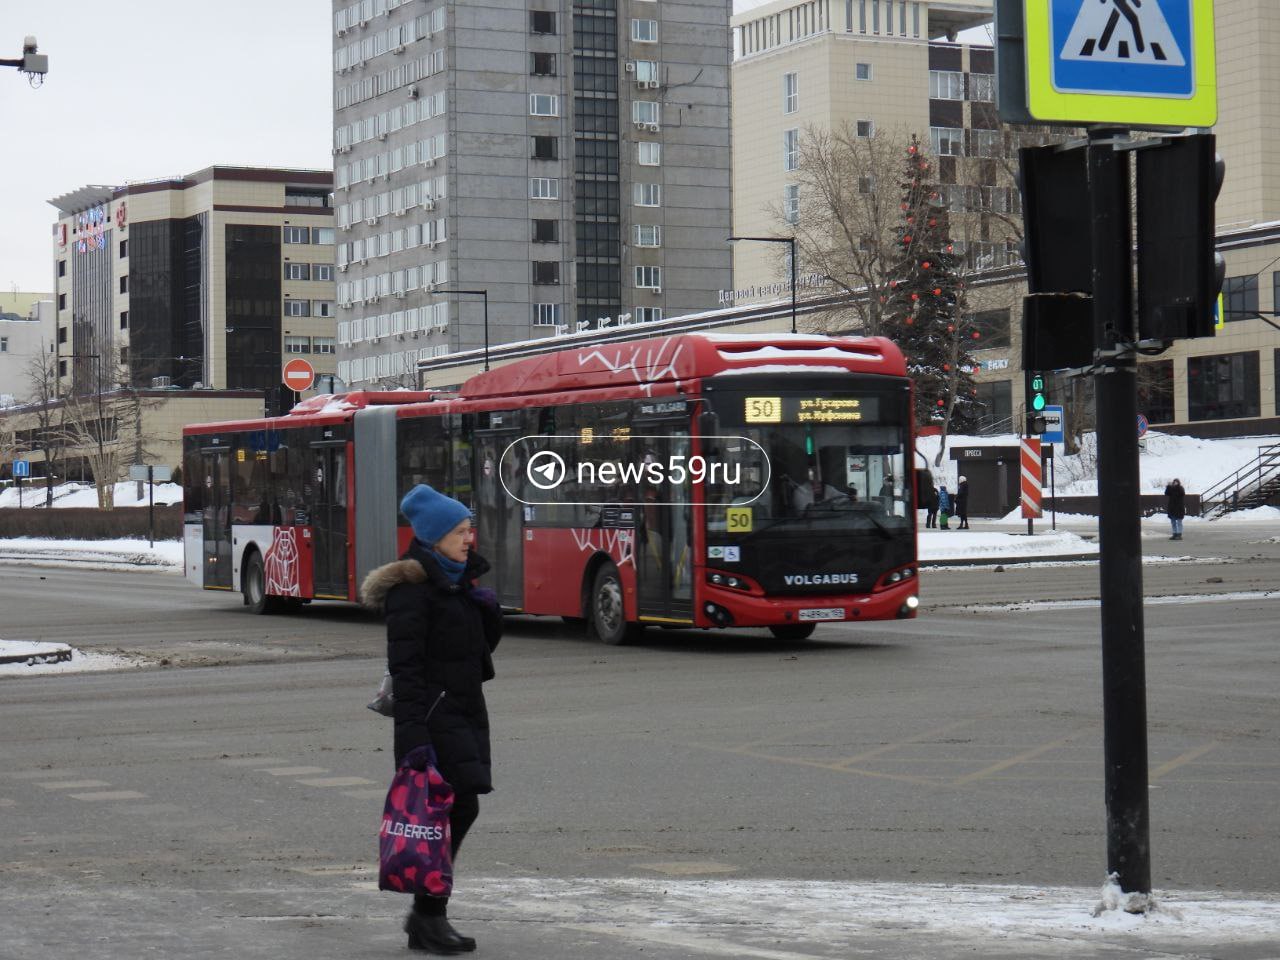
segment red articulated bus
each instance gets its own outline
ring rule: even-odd
[[[184,430],[185,574],[204,589],[238,591],[254,611],[284,610],[314,599],[356,601],[364,574],[402,553],[412,536],[397,504],[411,486],[426,482],[472,507],[477,549],[494,567],[486,579],[508,612],[581,619],[605,643],[622,643],[647,625],[670,627],[767,627],[781,638],[804,639],[822,622],[914,617],[918,603],[911,387],[901,353],[888,339],[707,333],[566,349],[519,361],[470,378],[458,392],[358,392],[308,399],[280,418],[190,426]]]

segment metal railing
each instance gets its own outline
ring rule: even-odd
[[[1259,447],[1258,456],[1248,464],[1213,485],[1201,493],[1202,516],[1212,517],[1236,510],[1258,505],[1267,499],[1270,494],[1280,489],[1280,443]]]

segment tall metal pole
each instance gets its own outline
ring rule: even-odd
[[[1114,144],[1126,131],[1091,130],[1087,154],[1092,229],[1095,342],[1102,368],[1094,377],[1097,420],[1105,781],[1108,869],[1124,892],[1149,893],[1151,889],[1146,698],[1138,456],[1136,424],[1136,362],[1132,350],[1121,347],[1134,341],[1128,153],[1115,150]]]
[[[487,289],[481,291],[483,296],[484,322],[484,371],[488,372],[490,368],[489,361],[489,319]]]
[[[793,334],[797,333],[797,276],[796,253],[796,242],[794,237],[788,238],[790,254],[791,307],[791,330]]]

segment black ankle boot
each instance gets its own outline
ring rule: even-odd
[[[440,955],[454,955],[458,953],[474,951],[476,947],[475,939],[461,935],[454,929],[445,916],[430,916],[414,911],[409,914],[403,927],[408,935],[408,949],[419,950]]]

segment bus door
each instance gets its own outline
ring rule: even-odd
[[[693,623],[692,586],[693,561],[691,535],[692,517],[691,484],[688,472],[691,443],[687,420],[649,424],[637,419],[633,426],[636,443],[643,445],[635,451],[643,460],[655,459],[661,462],[669,480],[661,489],[643,482],[640,486],[641,509],[636,534],[635,554],[638,591],[638,615],[643,622]],[[683,482],[678,480],[680,470],[685,471]]]
[[[506,476],[501,476],[503,451],[523,433],[514,429],[489,429],[475,431],[474,469],[476,476],[476,493],[474,500],[476,519],[476,550],[493,567],[488,575],[488,585],[494,590],[503,606],[520,609],[523,605],[523,506],[507,490],[519,493],[524,464],[514,453],[505,460]]]
[[[341,440],[312,442],[311,447],[311,475],[309,479],[312,491],[310,510],[313,546],[313,593],[315,597],[331,599],[348,599],[347,443]]]
[[[201,450],[205,499],[203,513],[203,586],[224,589],[233,589],[232,544],[230,515],[231,501],[231,469],[228,449],[205,448]]]

